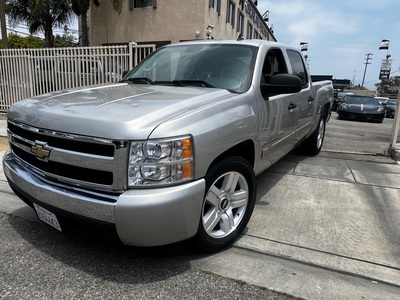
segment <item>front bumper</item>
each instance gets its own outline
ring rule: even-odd
[[[383,120],[385,116],[385,112],[375,113],[361,113],[343,110],[340,110],[338,113],[339,117],[343,119],[356,120],[375,121],[381,121]]]
[[[89,191],[60,183],[55,183],[32,171],[29,166],[16,159],[11,151],[7,151],[3,159],[3,169],[10,184],[21,198],[29,204],[36,203],[43,206],[57,215],[77,221],[84,219],[86,223],[94,227],[100,224],[106,225],[110,228],[114,228],[119,239],[126,245],[139,246],[155,246],[169,244],[190,238],[196,234],[200,218],[206,182],[202,179],[192,182],[172,187],[153,189],[141,189],[129,190],[119,195]],[[63,224],[67,226],[67,221]]]

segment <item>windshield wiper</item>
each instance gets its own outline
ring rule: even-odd
[[[150,79],[146,77],[133,77],[131,78],[126,79],[119,81],[122,82],[129,82],[143,84],[148,84],[155,85],[156,83]]]
[[[211,88],[214,88],[214,86],[203,80],[189,79],[187,80],[174,80],[171,82],[175,85],[183,86],[188,85],[203,86]]]

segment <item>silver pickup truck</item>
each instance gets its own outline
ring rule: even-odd
[[[10,149],[3,158],[4,171],[11,187],[19,197],[34,209],[41,220],[61,231],[72,229],[103,238],[115,239],[127,245],[142,246],[162,245],[189,239],[202,251],[217,251],[231,244],[243,231],[251,216],[256,200],[256,176],[298,146],[311,155],[317,155],[322,147],[326,123],[329,118],[333,89],[331,81],[312,83],[306,63],[298,49],[278,43],[257,40],[243,41],[207,41],[179,43],[158,49],[127,74],[120,83],[54,92],[18,102],[7,112]]]

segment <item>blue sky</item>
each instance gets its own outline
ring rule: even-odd
[[[308,54],[310,73],[317,75],[333,75],[333,78],[354,80],[355,85],[361,85],[365,67],[366,53],[372,53],[370,64],[368,65],[364,83],[365,88],[375,89],[374,84],[379,82],[379,72],[382,61],[387,54],[387,50],[379,50],[382,39],[390,40],[389,51],[393,60],[391,71],[395,73],[391,76],[400,76],[400,0],[355,0],[347,1],[339,0],[335,1],[327,0],[258,0],[258,8],[261,14],[269,10],[269,26],[273,25],[274,34],[278,41],[295,46],[300,47],[300,42],[308,42]]]

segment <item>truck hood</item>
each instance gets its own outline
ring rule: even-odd
[[[82,88],[50,93],[21,101],[13,105],[8,112],[8,119],[40,128],[75,134],[115,139],[146,139],[157,126],[163,122],[184,113],[209,103],[224,99],[232,95],[229,91],[222,89],[195,87],[185,87],[150,85],[138,85],[123,83],[107,85],[86,88]]]

